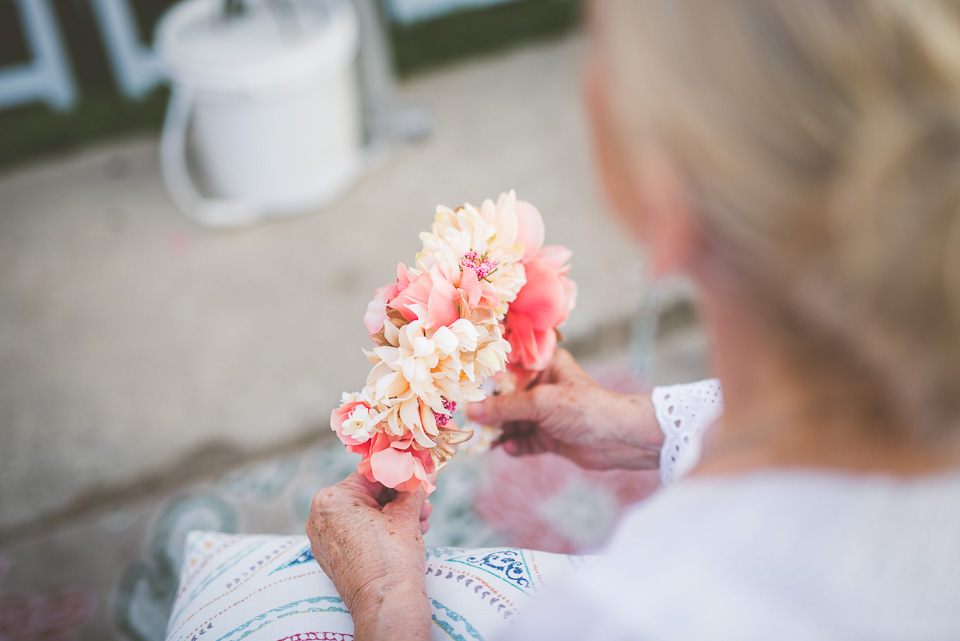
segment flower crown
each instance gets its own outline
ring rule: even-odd
[[[567,276],[571,251],[559,245],[543,247],[544,227],[540,211],[511,192],[476,208],[468,204],[454,210],[438,205],[431,231],[421,233],[422,251],[417,254],[414,269],[399,263],[396,282],[378,289],[363,318],[375,348],[363,351],[373,365],[364,387],[359,393],[344,393],[339,407],[331,413],[331,426],[349,451],[363,455],[357,469],[369,479],[400,491],[414,491],[422,484],[432,493],[436,474],[455,453],[458,445],[470,439],[473,431],[459,429],[451,420],[458,403],[481,401],[486,397],[481,385],[491,377],[504,391],[516,386],[518,380],[527,381],[547,366],[557,345],[558,328],[566,319],[575,302],[576,286]]]

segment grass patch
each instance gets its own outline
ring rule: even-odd
[[[524,42],[554,38],[567,34],[580,24],[583,3],[579,0],[521,0],[478,9],[466,9],[435,18],[406,25],[394,25],[391,31],[395,54],[395,66],[401,78],[423,70],[508,48]]]
[[[43,105],[29,105],[0,112],[0,169],[28,161],[35,161],[47,155],[68,152],[88,144],[148,132],[159,133],[161,127],[169,93],[165,86],[156,89],[143,99],[135,101],[125,99],[115,93],[104,92],[93,94],[85,93],[74,110],[64,113],[56,112]]]

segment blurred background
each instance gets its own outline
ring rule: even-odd
[[[362,316],[375,288],[393,279],[397,261],[411,261],[437,204],[480,203],[512,188],[544,213],[548,241],[574,250],[572,277],[580,284],[578,305],[564,330],[568,346],[604,384],[627,391],[704,377],[704,344],[684,282],[649,283],[641,255],[607,214],[595,182],[577,82],[585,44],[580,0],[0,0],[0,639],[161,639],[176,589],[184,535],[189,529],[300,534],[314,492],[346,475],[356,463],[331,436],[328,417],[343,390],[359,389],[368,370]],[[656,487],[656,474],[583,473],[550,456],[517,462],[497,454],[458,457],[440,479],[428,545],[518,545],[565,552],[587,550],[601,542],[623,508]]]

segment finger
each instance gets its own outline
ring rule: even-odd
[[[543,397],[547,388],[540,387],[530,391],[523,391],[507,394],[492,396],[481,402],[471,403],[467,409],[468,419],[485,424],[497,424],[509,421],[538,421],[542,415]]]
[[[508,454],[515,457],[523,455],[524,445],[518,438],[504,442],[502,445],[502,449]]]
[[[500,425],[500,430],[493,444],[495,446],[501,445],[505,442],[518,437],[524,433],[527,428],[528,423],[524,422],[508,422]]]
[[[427,499],[423,504],[420,511],[420,517],[421,521],[428,519],[432,513],[433,509],[433,505]]]
[[[430,527],[430,524],[428,520],[425,519],[420,521],[420,528],[421,534],[426,534]]]
[[[342,481],[337,484],[338,486],[367,493],[374,498],[378,497],[384,490],[384,486],[380,483],[375,481],[371,481],[365,476],[357,471],[353,471]]]
[[[515,389],[525,391],[529,390],[541,383],[548,382],[544,376],[544,371],[523,371],[518,374],[515,383]]]
[[[592,380],[586,372],[568,351],[562,348],[558,348],[555,352],[554,356],[547,368],[542,374],[541,381],[554,383],[562,381],[569,381],[573,380],[586,381]]]
[[[346,496],[359,497],[363,502],[372,507],[379,507],[378,498],[383,491],[383,487],[380,483],[368,480],[364,475],[354,471],[343,480],[328,489],[336,491],[342,496]]]
[[[503,450],[512,456],[526,456],[544,453],[549,451],[538,438],[532,436],[528,437],[518,438],[508,441],[503,444]]]
[[[514,456],[518,456],[538,453],[551,450],[549,446],[552,440],[548,440],[542,429],[535,423],[522,421],[505,424],[499,438],[495,441],[494,446],[502,446],[507,453]]]
[[[384,512],[390,514],[396,514],[406,518],[419,521],[419,515],[427,497],[426,489],[421,485],[415,492],[398,492],[395,499],[383,507]]]
[[[548,430],[537,427],[530,436],[537,450],[542,451],[554,451],[559,442]]]

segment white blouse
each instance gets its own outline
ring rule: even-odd
[[[723,405],[722,387],[717,379],[709,379],[699,382],[658,387],[653,388],[651,396],[660,428],[664,435],[664,442],[660,456],[660,480],[666,485],[683,476],[693,468],[700,459],[704,432],[722,415]]]
[[[883,476],[850,475],[813,471],[769,471],[722,478],[693,478],[666,486],[626,515],[603,558],[545,593],[509,628],[505,640],[549,639],[662,640],[868,640],[955,641],[960,639],[960,472],[906,480]],[[668,482],[696,463],[703,430],[723,409],[719,386],[715,381],[654,390],[654,401],[665,437],[662,476]]]

